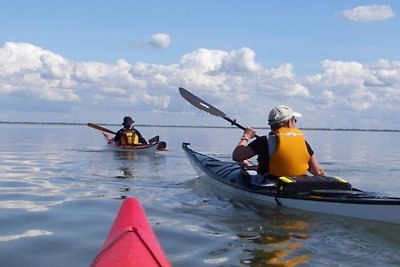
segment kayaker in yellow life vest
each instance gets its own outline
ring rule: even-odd
[[[287,106],[276,106],[269,114],[268,120],[271,130],[268,136],[260,136],[250,143],[248,143],[251,138],[255,137],[256,131],[252,128],[246,128],[240,141],[232,153],[232,159],[236,161],[244,161],[258,154],[258,167],[257,172],[265,176],[300,176],[305,175],[309,172],[314,175],[325,175],[325,171],[319,164],[313,151],[308,143],[305,139],[302,131],[296,128],[297,117],[301,117],[300,113],[295,112]]]
[[[134,123],[133,119],[129,116],[125,116],[127,117],[124,117],[122,125],[123,125],[123,128],[119,129],[114,138],[114,140],[118,145],[125,146],[129,146],[141,144],[147,144],[147,142],[142,136],[140,132],[133,127],[133,123]]]

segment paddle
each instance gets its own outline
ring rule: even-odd
[[[181,87],[179,87],[179,91],[183,98],[184,98],[190,103],[194,106],[212,115],[223,118],[224,119],[231,123],[231,125],[234,125],[243,130],[247,129],[241,125],[237,123],[235,119],[233,120],[230,118],[223,112],[193,94],[187,90]],[[255,137],[259,137],[256,134]]]
[[[92,123],[88,123],[87,126],[98,130],[101,131],[106,132],[111,134],[115,134],[113,135],[117,134],[113,131],[98,125]]]
[[[161,141],[160,142],[159,137],[158,135],[156,136],[152,137],[154,138],[149,139],[148,143],[150,144],[157,143],[157,150],[159,151],[163,151],[167,150],[167,146],[165,141]]]

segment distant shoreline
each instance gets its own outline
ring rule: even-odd
[[[329,131],[355,131],[376,132],[400,132],[400,130],[392,129],[368,129],[346,128],[301,128],[299,129],[306,130]],[[86,126],[86,123],[81,123],[47,122],[16,122],[0,121],[0,124],[13,124],[36,125],[60,125],[81,126]],[[134,126],[143,127],[149,127],[184,128],[237,128],[233,126],[196,126],[186,125],[159,125],[141,124],[137,124]],[[98,123],[99,125],[106,126],[120,126],[120,124]],[[269,129],[269,127],[253,127],[259,129]]]

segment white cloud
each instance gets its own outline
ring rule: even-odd
[[[212,91],[221,98],[221,92],[231,92],[230,98],[235,97],[238,99],[243,99],[243,93],[258,89],[261,92],[282,92],[284,95],[308,97],[308,93],[307,89],[296,81],[292,66],[288,64],[272,69],[266,69],[259,63],[255,61],[255,52],[248,48],[241,48],[241,49],[229,52],[218,50],[199,49],[183,57],[179,65],[180,76],[184,78],[183,82],[191,86],[195,86],[206,91]]]
[[[221,69],[224,71],[237,73],[256,72],[262,70],[261,64],[255,62],[255,52],[248,48],[242,48],[236,51],[232,51],[229,53],[224,55],[222,59]]]
[[[36,69],[40,67],[40,55],[46,52],[40,48],[30,44],[26,43],[16,43],[6,42],[3,48],[0,49],[0,57],[1,61],[0,68],[0,74],[5,75],[12,74],[24,71],[25,70],[27,71]]]
[[[223,59],[228,53],[224,51],[219,50],[199,49],[191,53],[184,55],[181,60],[179,65],[183,68],[191,69],[195,69],[197,71],[202,73],[215,71],[221,68],[221,63]]]
[[[72,62],[60,56],[30,44],[22,43],[7,43],[0,51],[0,93],[17,98],[24,98],[26,94],[38,101],[80,102],[72,105],[98,106],[131,106],[135,110],[145,109],[150,110],[164,109],[177,110],[181,104],[170,95],[175,95],[178,86],[185,86],[209,93],[211,98],[223,104],[227,100],[228,104],[233,106],[242,101],[248,100],[252,93],[283,95],[281,96],[307,98],[310,94],[305,86],[296,81],[292,65],[286,64],[273,69],[267,69],[255,60],[256,56],[252,49],[246,48],[227,52],[220,50],[199,49],[182,56],[178,64],[166,65],[147,64],[138,62],[132,65],[123,59],[119,60],[114,64],[109,64],[98,62]],[[258,100],[254,104],[258,107],[266,104]]]
[[[367,6],[361,6],[351,9],[342,11],[342,16],[346,19],[352,21],[360,22],[377,21],[387,20],[388,19],[394,17],[394,13],[391,7],[387,5],[371,5]]]
[[[356,111],[366,110],[370,108],[377,99],[377,95],[372,92],[368,91],[368,89],[363,88],[359,88],[355,90],[354,91],[350,96],[351,101],[349,103],[350,107],[351,107]]]
[[[152,40],[150,43],[153,47],[158,48],[166,48],[170,47],[171,38],[170,35],[163,33],[152,34]]]
[[[161,49],[165,49],[170,47],[171,43],[171,37],[169,34],[163,33],[158,33],[151,35],[151,39],[150,41],[146,40],[147,41],[141,40],[133,40],[131,44],[133,48],[145,48],[150,46],[154,48]]]
[[[323,72],[309,77],[307,77],[307,85],[313,93],[313,97],[321,99],[320,107],[327,106],[339,112],[344,110],[357,111],[370,111],[371,115],[380,111],[385,114],[385,109],[398,109],[397,103],[400,99],[400,62],[390,62],[386,60],[380,60],[374,64],[366,65],[356,62],[349,62],[325,60],[322,64],[323,68]]]
[[[325,72],[321,75],[315,75],[309,77],[309,81],[316,82],[323,84],[326,84],[330,86],[342,85],[351,86],[355,86],[357,87],[362,85],[365,77],[369,76],[369,70],[364,68],[362,64],[354,61],[350,62],[326,60],[321,63]]]
[[[288,63],[272,68],[266,68],[256,60],[256,53],[248,47],[232,51],[199,49],[182,56],[179,62],[170,65],[150,64],[139,62],[132,64],[123,59],[118,60],[113,64],[98,62],[73,62],[61,56],[31,44],[21,43],[6,43],[0,50],[0,110],[12,108],[23,110],[28,106],[31,111],[42,111],[44,106],[51,105],[52,111],[67,113],[71,109],[79,110],[82,115],[86,109],[89,117],[95,109],[140,111],[153,112],[170,112],[193,111],[192,106],[182,106],[182,99],[178,97],[177,88],[181,86],[193,90],[196,94],[224,110],[228,114],[252,114],[257,117],[261,114],[266,115],[270,107],[284,103],[304,113],[311,112],[315,116],[347,117],[358,112],[377,114],[385,114],[389,111],[399,111],[400,89],[400,62],[383,59],[369,65],[354,61],[323,60],[321,72],[307,77],[301,83],[294,73],[293,65]],[[85,118],[70,118],[75,121]],[[375,121],[382,121],[381,117]]]
[[[60,101],[75,101],[80,98],[75,94],[71,88],[74,84],[70,77],[72,69],[69,62],[58,55],[26,43],[5,43],[4,47],[0,49],[0,93],[28,93],[28,95],[32,95],[45,100]]]

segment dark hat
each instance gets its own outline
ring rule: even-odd
[[[122,125],[130,125],[134,123],[133,119],[129,116],[125,116],[127,117],[124,117]]]

